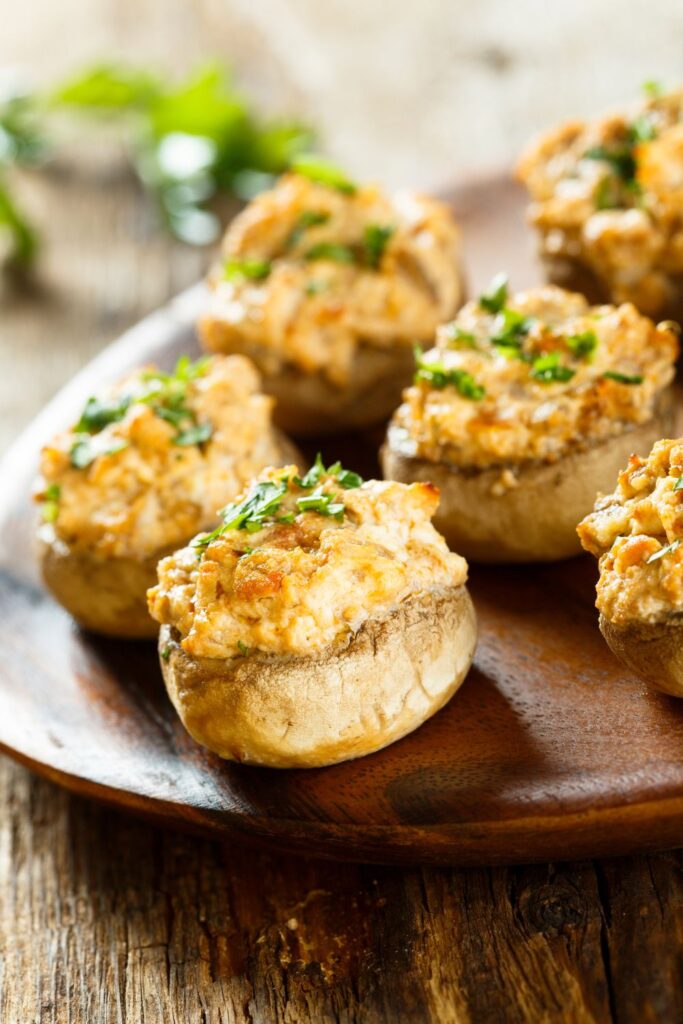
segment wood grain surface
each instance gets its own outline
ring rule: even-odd
[[[68,793],[4,759],[0,760],[0,1018],[1,1024],[127,1022],[138,1024],[253,1022],[409,1022],[501,1022],[672,1022],[683,1020],[683,859],[679,853],[531,867],[457,870],[442,868],[396,869],[326,863],[281,855],[275,843],[265,852],[165,831]],[[144,227],[149,217],[136,192],[126,181],[36,180],[24,184],[33,205],[47,214],[49,241],[42,277],[31,289],[5,284],[0,332],[2,404],[4,437],[8,438],[82,362],[124,327],[199,276],[199,257],[166,244]]]

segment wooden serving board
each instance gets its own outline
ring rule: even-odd
[[[683,843],[683,702],[650,692],[621,668],[599,636],[593,603],[596,567],[588,557],[546,567],[471,568],[471,590],[479,615],[480,639],[474,667],[466,683],[449,705],[414,734],[375,755],[327,769],[279,771],[229,765],[196,745],[183,729],[166,697],[153,644],[102,639],[82,633],[39,585],[32,549],[34,516],[28,496],[41,442],[71,420],[92,390],[144,360],[170,365],[181,351],[197,351],[192,324],[203,297],[199,286],[128,333],[79,374],[29,427],[4,459],[0,482],[0,748],[42,774],[71,789],[170,823],[215,834],[250,837],[309,854],[382,862],[436,862],[471,865],[585,857],[656,849]],[[458,190],[453,201],[464,229],[471,291],[475,294],[499,268],[510,270],[513,286],[532,284],[537,277],[519,189],[505,179],[492,179]],[[375,472],[378,435],[323,442],[325,459],[338,457],[368,475]]]

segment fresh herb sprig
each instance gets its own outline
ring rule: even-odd
[[[415,381],[427,383],[432,389],[441,390],[447,387],[454,387],[461,396],[469,400],[478,401],[484,398],[486,392],[484,387],[478,383],[469,372],[456,368],[447,368],[440,362],[426,361],[420,348],[416,347],[414,351],[416,364]]]
[[[646,564],[651,564],[676,551],[679,547],[682,541],[678,538],[667,545],[662,547],[652,554],[647,560]]]
[[[54,523],[58,517],[59,511],[59,503],[61,495],[61,486],[55,483],[51,483],[46,487],[42,497],[41,508],[41,516],[43,521],[47,523]]]
[[[559,352],[551,352],[536,358],[532,363],[530,373],[532,377],[542,383],[549,383],[566,382],[570,380],[574,377],[576,371],[560,362]]]
[[[643,375],[637,374],[631,375],[622,373],[617,371],[607,370],[602,375],[604,379],[610,380],[627,385],[636,385],[642,383],[644,379]]]
[[[479,296],[479,306],[484,310],[490,313],[499,313],[507,303],[508,299],[508,278],[506,274],[501,272],[494,277],[490,283],[488,291]]]

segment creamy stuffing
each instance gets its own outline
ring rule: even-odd
[[[183,649],[193,657],[224,658],[238,657],[255,651],[295,655],[309,654],[345,640],[369,618],[386,614],[412,594],[466,583],[467,562],[449,549],[430,521],[439,501],[438,490],[431,485],[373,481],[363,482],[337,465],[325,470],[320,462],[301,479],[295,466],[268,470],[224,513],[225,526],[164,559],[158,567],[159,585],[148,592],[150,614],[162,624],[170,624],[180,632]]]
[[[647,458],[632,456],[626,469],[620,472],[615,493],[599,498],[594,511],[577,528],[584,548],[599,558],[600,576],[597,588],[597,607],[608,620],[620,625],[633,620],[653,622],[673,613],[683,614],[683,438],[658,441]]]
[[[419,357],[415,383],[404,392],[404,402],[393,416],[390,442],[410,456],[467,467],[487,468],[531,460],[553,462],[573,450],[608,438],[652,418],[661,392],[672,380],[678,347],[675,334],[667,325],[656,326],[632,306],[590,306],[583,296],[551,286],[532,289],[509,296],[502,280],[487,294],[464,306],[455,319],[438,330],[435,347]]]
[[[199,530],[211,527],[218,521],[217,510],[241,490],[246,481],[266,465],[281,462],[280,442],[271,425],[272,399],[259,393],[259,378],[251,363],[241,356],[215,357],[192,364],[182,359],[173,374],[165,375],[154,367],[144,367],[88,402],[79,421],[43,448],[41,456],[41,478],[36,494],[45,520],[58,539],[73,547],[90,550],[104,557],[146,558],[185,542]]]
[[[224,240],[223,264],[210,276],[211,302],[198,327],[206,347],[218,351],[245,351],[256,357],[266,373],[276,373],[286,362],[307,373],[321,373],[338,386],[347,385],[358,345],[388,348],[431,338],[438,323],[453,315],[462,298],[460,274],[460,233],[447,205],[415,194],[399,193],[389,198],[376,186],[355,186],[343,179],[335,186],[314,181],[300,173],[285,175],[272,190],[262,193],[233,221]]]
[[[683,89],[649,97],[628,112],[589,121],[570,121],[547,133],[530,147],[518,165],[518,175],[530,193],[529,218],[540,234],[542,252],[553,261],[559,258],[578,262],[595,274],[615,302],[632,301],[642,310],[653,315],[680,298],[683,270],[683,128]]]

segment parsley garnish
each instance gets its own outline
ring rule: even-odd
[[[590,359],[596,350],[598,343],[597,335],[591,330],[587,330],[567,337],[566,340],[567,345],[573,354],[578,358],[583,358]]]
[[[507,302],[508,296],[508,280],[507,275],[503,273],[498,273],[492,280],[486,293],[479,296],[479,306],[483,309],[491,313],[497,313],[501,311]]]
[[[320,452],[318,451],[314,464],[303,477],[294,476],[293,482],[300,488],[305,490],[315,488],[320,482],[323,475],[334,477],[339,485],[346,489],[354,489],[360,487],[363,483],[363,478],[358,474],[342,467],[341,462],[337,461],[326,469]]]
[[[99,399],[95,397],[89,397],[79,420],[74,429],[78,433],[89,433],[94,434],[99,432],[110,424],[121,421],[125,415],[131,403],[131,395],[124,395],[109,401]]]
[[[335,518],[339,521],[342,521],[345,508],[343,502],[335,501],[335,496],[324,492],[321,485],[314,490],[312,494],[297,499],[297,508],[303,512],[310,511],[315,512],[321,515]]]
[[[477,348],[476,338],[474,334],[463,329],[454,323],[446,325],[445,332],[448,342],[448,347],[457,349],[468,348]]]
[[[304,290],[307,296],[311,297],[323,292],[329,288],[329,282],[318,280],[311,280],[306,285]]]
[[[253,280],[263,280],[270,274],[271,268],[270,262],[258,259],[246,259],[242,260],[230,259],[225,261],[223,269],[223,274],[225,279],[230,281]]]
[[[677,550],[681,543],[681,540],[677,538],[669,544],[661,548],[652,554],[647,560],[646,564],[650,564]]]
[[[677,478],[672,491],[679,491],[683,490],[683,474]]]
[[[304,210],[298,217],[294,227],[289,235],[285,244],[285,248],[289,249],[296,245],[301,239],[305,231],[312,227],[324,224],[330,219],[330,213],[326,211]]]
[[[378,269],[384,254],[387,245],[395,230],[394,226],[383,226],[376,224],[370,224],[365,227],[363,239],[364,257],[365,264],[372,269]]]
[[[172,443],[176,445],[183,446],[199,445],[204,443],[210,439],[212,435],[213,429],[211,424],[207,422],[198,423],[180,432],[172,439]]]
[[[236,645],[239,651],[242,656],[246,656],[249,654],[249,650],[248,646],[244,644],[241,640],[238,640]]]
[[[128,447],[129,442],[124,439],[119,439],[105,449],[98,450],[96,445],[91,436],[82,434],[77,436],[70,449],[69,454],[70,462],[73,467],[79,469],[86,469],[98,456],[110,456]]]
[[[649,98],[655,99],[661,97],[663,94],[663,86],[655,80],[647,80],[642,85],[642,92]]]
[[[592,147],[585,151],[583,155],[585,159],[598,160],[608,163],[615,174],[625,182],[633,180],[636,172],[636,165],[631,142],[609,148],[603,145]]]
[[[576,374],[574,370],[560,363],[559,354],[556,352],[552,352],[535,359],[532,365],[530,373],[533,378],[543,383],[567,382]]]
[[[349,195],[355,194],[357,187],[346,175],[342,170],[329,160],[312,154],[303,154],[294,158],[291,164],[292,170],[314,182],[332,188]]]
[[[45,488],[43,500],[41,507],[41,515],[44,522],[53,523],[57,519],[59,511],[59,501],[61,493],[61,486],[53,482]]]
[[[166,644],[162,649],[160,653],[161,658],[165,661],[168,661],[172,652],[172,647],[170,644]]]
[[[417,369],[414,378],[416,382],[423,381],[427,383],[434,389],[440,390],[452,385],[465,399],[480,401],[485,395],[485,388],[476,382],[475,378],[468,372],[456,368],[448,369],[442,364],[437,362],[426,362],[420,349],[415,348],[415,357]]]
[[[230,530],[245,530],[251,533],[261,530],[269,521],[273,520],[280,506],[283,497],[287,490],[288,478],[284,478],[278,481],[262,481],[254,484],[243,501],[231,504],[220,510],[219,514],[223,520],[222,524],[210,533],[194,540],[192,546],[204,549],[214,540]]]
[[[349,264],[355,261],[354,254],[351,248],[345,245],[327,242],[321,242],[308,249],[304,255],[305,259],[310,261],[317,260],[330,260],[336,262]]]
[[[499,313],[494,324],[494,333],[491,338],[492,344],[507,355],[519,355],[524,339],[533,325],[533,319],[525,316],[515,310],[508,308],[502,308]]]
[[[627,385],[636,385],[642,383],[644,379],[642,375],[629,375],[614,371],[607,370],[603,374],[603,378]]]

